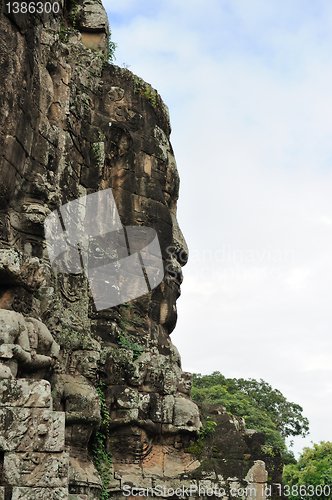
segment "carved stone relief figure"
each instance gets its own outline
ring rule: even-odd
[[[0,298],[0,379],[11,378],[16,378],[19,369],[21,377],[23,371],[26,377],[29,373],[30,378],[43,378],[48,368],[54,364],[59,352],[59,347],[53,338],[46,326],[41,322],[33,318],[26,318],[21,314],[10,309],[12,304],[14,294],[13,289],[2,291]]]
[[[94,350],[80,350],[72,352],[69,361],[66,374],[54,374],[52,381],[54,410],[65,412],[66,429],[65,434],[65,444],[70,456],[70,482],[72,492],[84,493],[84,488],[100,488],[101,484],[98,473],[88,455],[88,447],[93,432],[97,430],[100,423],[100,399],[93,384],[96,383],[98,363],[100,356],[99,352]]]

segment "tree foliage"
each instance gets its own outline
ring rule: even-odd
[[[332,442],[321,441],[320,444],[313,444],[313,448],[305,447],[297,463],[295,464],[289,464],[285,466],[283,476],[284,490],[289,486],[289,498],[292,500],[298,500],[303,499],[307,500],[326,499],[332,499]]]
[[[115,51],[117,47],[117,44],[111,39],[112,35],[111,30],[109,33],[108,52],[108,56],[107,58],[109,63],[112,65],[116,58],[115,55]]]
[[[300,405],[288,401],[281,392],[263,380],[226,378],[221,373],[216,371],[209,375],[194,374],[192,396],[196,402],[218,403],[224,405],[228,413],[244,417],[246,423],[246,427],[265,432],[267,445],[275,446],[284,451],[284,458],[294,462],[292,454],[288,457],[286,451],[285,438],[292,436],[307,436],[309,429],[309,423],[307,418],[302,415],[303,410]]]

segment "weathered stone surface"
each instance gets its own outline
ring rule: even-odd
[[[0,500],[5,500],[5,488],[0,486]]]
[[[101,486],[101,481],[97,471],[88,453],[89,442],[93,431],[96,431],[100,423],[101,418],[100,411],[100,398],[93,384],[96,379],[99,356],[99,352],[91,350],[78,350],[73,353],[70,359],[69,374],[57,375],[53,376],[53,388],[54,407],[56,410],[65,408],[66,414],[66,447],[70,454],[69,484],[77,484],[89,487]]]
[[[37,257],[32,257],[28,254],[22,252],[16,248],[0,248],[0,275],[2,284],[14,284],[23,285],[33,292],[43,286],[46,286],[50,278],[50,270],[46,263],[41,260]],[[9,210],[8,217],[8,221],[6,224],[10,240],[10,235],[15,232],[14,227],[18,218],[19,217]],[[45,207],[38,206],[40,210],[45,210]],[[6,213],[1,215],[5,217]]]
[[[34,488],[18,487],[14,487],[12,494],[12,500],[68,500],[68,488]]]
[[[197,441],[200,425],[198,407],[190,400],[191,376],[182,370],[180,356],[170,337],[177,320],[176,304],[182,280],[181,268],[188,260],[188,249],[176,219],[179,177],[170,139],[171,130],[168,109],[152,86],[127,70],[106,63],[108,44],[108,21],[100,0],[78,0],[74,2],[59,0],[60,12],[33,16],[0,12],[0,37],[3,43],[0,59],[1,80],[0,89],[0,380],[0,404],[3,426],[0,437],[7,452],[4,459],[5,473],[17,498],[66,498],[66,486],[72,500],[94,500],[100,498],[101,480],[91,457],[100,423],[106,451],[112,453],[114,470],[109,486],[111,498],[124,498],[119,488],[124,480],[142,486],[162,483],[171,487],[183,481],[198,487],[226,486],[228,498],[231,485],[259,484],[254,463],[261,460],[276,483],[280,469],[263,451],[262,435],[247,433],[243,421],[211,406],[202,415],[213,415],[218,424],[217,431],[202,443]],[[44,220],[51,214],[61,213],[63,205],[106,189],[112,189],[122,226],[152,228],[158,235],[165,274],[159,285],[128,303],[97,311],[80,257],[74,273],[63,273],[52,267],[44,236]],[[76,227],[68,225],[66,236],[73,246],[66,256],[67,264],[72,264],[78,242],[82,253],[89,251],[100,264],[103,234],[88,236],[82,241],[71,240]],[[51,381],[54,409],[65,415],[65,445],[70,458],[69,476],[66,455],[52,451],[63,447],[63,425],[57,436],[41,419],[47,406],[51,423],[59,418],[51,413],[49,387],[44,380]],[[155,262],[152,258],[145,271],[148,277]],[[131,274],[123,273],[123,282],[129,283]],[[66,224],[59,219],[59,235]],[[99,217],[106,215],[99,212],[94,229],[99,227]],[[36,450],[48,449],[48,454]]]
[[[256,460],[253,465],[249,470],[244,480],[248,482],[248,486],[251,490],[249,495],[250,500],[254,498],[258,500],[265,500],[267,496],[266,493],[266,489],[268,478],[268,472],[266,469],[265,463],[261,460]]]
[[[83,0],[79,6],[77,14],[77,26],[80,31],[102,31],[108,34],[109,30],[109,27],[107,15],[103,7],[101,0],[95,0],[92,4],[91,0]]]
[[[102,483],[99,475],[95,467],[91,461],[87,459],[81,458],[70,457],[69,472],[69,485],[77,485],[85,487],[88,491],[91,488],[101,488]]]
[[[152,480],[151,477],[147,477],[143,478],[142,474],[142,470],[139,465],[131,464],[125,465],[127,464],[117,464],[114,469],[116,475],[121,481],[121,485],[127,484],[131,484],[135,487],[146,488],[151,488],[152,484]]]
[[[52,452],[59,452],[64,451],[64,446],[65,414],[62,412],[54,412],[50,410],[41,409],[15,408],[0,409],[0,449],[4,451],[9,451],[24,452],[29,451]]]
[[[0,381],[0,407],[13,407],[36,408],[52,408],[51,387],[49,382],[45,380],[38,380],[17,379],[13,380]]]
[[[192,472],[200,466],[200,462],[193,456],[187,453],[182,450],[171,450],[167,449],[164,458],[164,476],[171,478],[180,476],[184,474]]]
[[[257,460],[248,472],[245,478],[248,482],[253,483],[266,483],[268,479],[268,473],[266,469],[265,464],[262,460]]]
[[[200,420],[199,412],[196,404],[189,399],[181,396],[176,396],[174,406],[174,425],[180,429],[187,429],[194,430],[198,431],[201,425]]]
[[[68,454],[64,453],[53,454],[47,453],[40,453],[28,452],[26,453],[6,453],[4,460],[4,475],[9,485],[16,486],[41,487],[50,488],[66,488],[68,484]]]
[[[88,500],[88,495],[82,494],[71,494],[68,496],[68,500]]]

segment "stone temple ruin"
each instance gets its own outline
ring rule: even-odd
[[[152,496],[142,489],[156,488],[162,498],[200,497],[264,499],[273,485],[280,482],[282,465],[278,453],[265,453],[263,434],[245,428],[243,419],[228,415],[221,405],[204,405],[199,409],[190,397],[191,375],[182,371],[180,356],[170,337],[177,320],[176,305],[182,279],[181,269],[188,257],[188,250],[176,218],[179,178],[173,151],[169,139],[171,131],[168,109],[153,88],[128,70],[107,63],[109,22],[100,0],[58,0],[59,12],[31,14],[9,12],[3,4],[0,8],[1,67],[0,162],[0,500],[88,500],[131,497],[141,489],[141,497]],[[108,309],[96,310],[85,272],[61,273],[51,266],[44,235],[44,219],[65,204],[111,187],[122,225],[152,227],[158,235],[166,275],[160,284],[132,301]],[[216,431],[197,447],[200,428],[210,414],[217,423]]]

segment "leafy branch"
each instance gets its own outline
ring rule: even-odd
[[[109,33],[108,52],[107,61],[111,64],[115,61],[116,57],[115,56],[115,51],[117,47],[117,44],[111,40],[111,30]]]
[[[195,455],[199,455],[202,453],[204,445],[203,440],[207,437],[213,432],[215,432],[215,426],[217,426],[216,422],[212,420],[210,416],[207,416],[207,419],[205,423],[203,423],[201,427],[199,432],[199,436],[195,443],[186,449],[186,452],[189,452]]]
[[[206,423],[202,424],[201,428],[200,429],[200,438],[203,439],[205,438],[213,432],[215,432],[215,426],[217,426],[217,424],[216,422],[212,420],[210,416],[207,416],[207,420]]]

